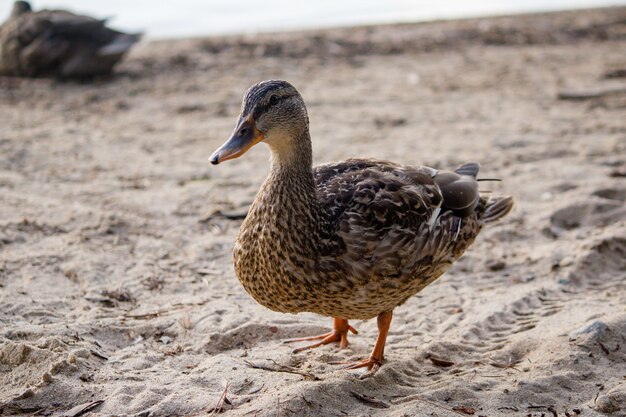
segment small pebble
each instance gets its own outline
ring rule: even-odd
[[[420,79],[420,78],[419,74],[412,72],[414,73],[409,73],[407,77],[407,81],[409,85],[416,85],[419,83]]]
[[[566,267],[571,265],[574,263],[574,259],[573,258],[568,256],[568,257],[563,258],[559,263],[559,266],[562,267]]]
[[[616,401],[607,395],[599,396],[596,401],[595,406],[597,410],[603,413],[612,413],[621,410],[620,404]]]
[[[33,390],[29,388],[26,389],[26,390],[22,392],[19,396],[15,397],[15,400],[19,400],[29,398],[33,396],[34,394]]]
[[[553,198],[553,194],[550,192],[545,192],[541,194],[540,198],[544,201],[552,200]]]
[[[596,320],[591,323],[584,326],[572,332],[570,336],[574,337],[585,334],[593,334],[600,338],[609,330],[608,326],[604,322]]]
[[[491,260],[486,263],[487,268],[492,271],[499,271],[505,268],[506,267],[506,263],[504,261],[500,260]]]

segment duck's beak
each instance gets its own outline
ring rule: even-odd
[[[230,138],[217,150],[213,153],[209,159],[211,164],[216,165],[224,161],[237,158],[242,155],[253,146],[264,139],[263,134],[256,128],[254,120],[251,115],[244,119],[241,119]]]

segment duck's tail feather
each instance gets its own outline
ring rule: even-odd
[[[461,166],[454,171],[456,173],[460,175],[465,175],[470,176],[476,179],[478,173],[481,166],[477,163],[471,162],[473,163],[468,163]]]
[[[141,39],[142,35],[141,33],[131,34],[127,34],[121,33],[111,42],[106,45],[102,47],[98,50],[98,55],[102,56],[121,55],[128,51],[133,45]]]
[[[506,215],[510,212],[514,205],[514,199],[510,196],[505,197],[490,197],[487,202],[484,213],[482,218],[485,223],[489,223],[494,222],[498,220]]]

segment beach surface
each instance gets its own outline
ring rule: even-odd
[[[0,415],[268,416],[625,416],[626,404],[626,7],[619,8],[508,17],[142,43],[134,49],[112,78],[87,82],[0,78]],[[231,135],[244,91],[253,83],[270,78],[286,79],[300,90],[308,106],[315,164],[355,157],[372,157],[448,170],[468,161],[481,162],[483,178],[501,178],[502,182],[481,182],[484,191],[515,196],[517,208],[502,221],[485,229],[464,256],[439,280],[395,310],[383,367],[367,380],[332,363],[359,359],[369,355],[377,333],[375,320],[351,322],[359,331],[345,351],[334,345],[296,354],[283,339],[318,334],[331,327],[331,319],[310,314],[291,315],[274,313],[257,304],[242,288],[233,272],[231,252],[241,220],[269,169],[267,147],[258,145],[241,158],[213,167],[206,159]]]

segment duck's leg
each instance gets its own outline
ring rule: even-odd
[[[347,319],[338,318],[334,318],[334,325],[332,331],[321,335],[309,337],[285,340],[285,343],[293,343],[298,342],[319,340],[319,342],[296,349],[292,352],[296,353],[321,346],[329,343],[338,342],[340,343],[340,348],[346,348],[348,345],[348,341],[347,336],[349,331],[354,334],[358,334],[357,330],[350,326]]]
[[[365,367],[372,373],[376,372],[381,365],[384,355],[384,349],[388,332],[392,319],[392,311],[387,311],[379,314],[377,318],[378,330],[379,331],[375,345],[375,346],[369,358],[359,361],[351,363],[339,363],[348,365],[345,369],[351,370]]]

